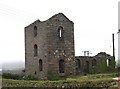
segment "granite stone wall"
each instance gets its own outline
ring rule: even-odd
[[[31,75],[35,76],[39,78],[47,78],[48,73],[53,73],[58,75],[61,76],[73,74],[75,74],[75,64],[74,39],[74,23],[67,18],[64,14],[60,13],[55,15],[54,16],[47,20],[42,22],[38,20],[26,27],[25,28],[25,67],[26,75]],[[37,34],[38,35],[34,36],[35,35],[34,30],[37,29]],[[33,55],[35,54],[35,49],[37,53],[37,56]],[[42,64],[38,61],[42,60]],[[37,45],[37,48],[34,48],[35,45]],[[41,72],[40,67],[42,67],[42,71]],[[62,71],[64,72],[59,72]]]
[[[111,56],[105,53],[106,52],[102,52],[100,53],[96,54],[98,55],[92,56],[77,56],[75,57],[76,63],[76,74],[79,74],[83,72],[86,73],[98,73],[107,72],[111,72],[109,71],[113,72],[115,68],[115,61],[113,57],[114,56]]]
[[[89,57],[91,56],[76,56],[75,58],[74,39],[74,23],[67,18],[64,14],[60,13],[53,16],[52,17],[45,21],[36,20],[36,21],[26,27],[25,28],[25,71],[26,75],[31,75],[36,77],[40,79],[47,79],[48,75],[50,74],[54,74],[58,76],[62,76],[79,74],[83,72],[87,73],[96,72],[100,72],[96,70],[106,71],[107,70],[115,67],[115,61],[112,56],[109,55],[103,52],[99,53],[95,56]],[[109,65],[108,67],[107,60],[109,61]]]

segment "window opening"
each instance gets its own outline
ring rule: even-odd
[[[64,73],[64,66],[65,68],[64,64],[64,60],[61,59],[59,62],[59,73]]]
[[[39,71],[42,71],[42,60],[40,58],[39,63]]]
[[[34,56],[38,56],[37,55],[38,48],[36,44],[34,46]]]
[[[34,26],[34,37],[38,36],[37,35],[37,26]]]

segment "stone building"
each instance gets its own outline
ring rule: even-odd
[[[110,55],[105,53],[106,52],[101,52],[96,55],[94,56],[75,56],[76,64],[76,74],[79,74],[83,72],[86,73],[96,73],[109,72],[113,72],[115,67],[115,61],[112,55],[111,57]]]
[[[60,13],[53,16],[49,19],[45,21],[41,22],[42,21],[38,20],[26,27],[25,28],[25,70],[27,75],[32,75],[36,76],[40,78],[47,78],[47,76],[49,73],[53,73],[61,76],[73,74],[75,74],[75,61],[74,42],[74,23],[67,18],[64,14]]]
[[[37,77],[40,79],[47,79],[47,76],[52,73],[53,74],[55,74],[59,76],[63,76],[72,74],[73,75],[82,72],[90,72],[90,68],[93,60],[93,65],[97,65],[102,60],[99,54],[99,57],[98,55],[94,57],[80,57],[82,56],[75,57],[74,44],[74,23],[67,18],[64,14],[60,13],[53,16],[47,20],[46,21],[42,21],[38,20],[29,25],[30,26],[25,27],[25,71],[26,75],[32,75]],[[108,59],[112,59],[110,55]]]

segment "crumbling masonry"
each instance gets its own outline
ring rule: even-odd
[[[74,23],[67,18],[64,14],[60,13],[53,16],[49,19],[45,21],[41,22],[42,21],[38,20],[26,27],[25,28],[25,71],[26,75],[32,75],[37,77],[40,79],[47,79],[48,74],[52,73],[57,75],[60,76],[71,75],[78,74],[82,72],[90,72],[90,68],[99,64],[103,59],[105,60],[109,59],[111,63],[113,57],[104,53],[100,53],[100,54],[94,57],[82,56],[75,57],[74,44]],[[102,56],[99,55],[102,54]]]

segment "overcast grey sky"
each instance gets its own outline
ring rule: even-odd
[[[91,56],[95,55],[99,52],[107,52],[107,53],[112,55],[112,33],[115,33],[116,56],[117,59],[117,41],[118,21],[118,1],[120,0],[0,0],[0,44],[0,61],[5,62],[23,61],[25,60],[24,55],[24,27],[30,24],[36,20],[38,19],[41,21],[47,20],[48,19],[55,14],[59,13],[60,12],[64,13],[70,20],[74,22],[75,42],[75,55],[78,56],[83,55],[82,51],[86,50],[90,50],[92,52]]]

